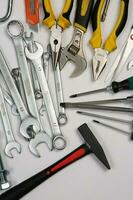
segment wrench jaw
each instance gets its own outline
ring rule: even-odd
[[[51,149],[51,152],[53,148],[52,139],[49,135],[43,132],[40,132],[36,134],[35,137],[30,140],[29,144],[29,148],[31,152],[32,153],[37,157],[41,157],[37,149],[37,147],[38,145],[43,143],[47,144],[47,145],[50,151]]]
[[[40,130],[40,125],[37,119],[32,117],[27,117],[29,118],[24,119],[21,124],[20,127],[20,132],[24,138],[29,139],[34,138],[34,133],[38,133]],[[32,132],[31,130],[32,128]]]
[[[11,141],[13,142],[10,142],[6,145],[5,150],[5,154],[10,158],[14,158],[12,152],[14,150],[16,150],[20,155],[21,151],[21,145],[15,141]]]

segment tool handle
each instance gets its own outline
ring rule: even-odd
[[[117,47],[116,40],[119,35],[120,35],[124,28],[126,24],[128,15],[128,8],[129,0],[121,0],[120,10],[118,19],[116,24],[113,30],[107,39],[104,46],[104,49],[108,51],[109,52],[110,52],[114,51]]]
[[[78,28],[84,32],[86,32],[88,25],[92,12],[94,1],[95,0],[77,0],[77,6],[75,18],[75,24],[74,24],[76,28]]]
[[[114,93],[116,93],[123,90],[133,90],[133,77],[131,77],[127,79],[120,82],[114,82],[116,81],[112,82],[112,89]]]
[[[0,200],[18,200],[34,189],[36,187],[41,184],[41,183],[45,181],[53,175],[57,173],[59,171],[77,160],[83,157],[87,154],[91,153],[91,152],[87,146],[88,145],[83,144],[75,150],[60,160],[58,161],[54,164],[42,171],[38,173],[30,178],[26,180],[14,187],[10,189],[6,192],[1,195],[0,196]]]
[[[62,27],[63,30],[70,26],[71,24],[70,20],[70,16],[73,6],[74,0],[66,0],[63,10],[58,19],[58,25]]]
[[[105,4],[105,0],[97,0],[94,6],[94,7],[91,19],[92,20],[92,24],[93,34],[89,42],[93,49],[98,48],[100,48],[102,44],[101,26],[100,24],[101,22],[101,16],[104,4]]]
[[[26,20],[28,24],[35,25],[39,23],[39,9],[40,7],[39,0],[34,0],[33,3],[34,4],[33,7],[34,11],[32,14],[32,9],[31,0],[25,0],[25,8],[26,16]]]
[[[43,20],[43,24],[45,25],[50,29],[55,23],[55,18],[51,3],[50,4],[50,0],[43,0],[43,8],[45,16]]]

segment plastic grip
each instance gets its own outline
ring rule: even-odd
[[[102,44],[102,40],[101,27],[100,22],[101,24],[101,14],[103,9],[104,3],[105,5],[105,0],[97,0],[94,7],[91,19],[92,20],[92,24],[93,34],[89,42],[93,49],[98,48],[100,48]]]
[[[39,9],[40,7],[39,0],[35,0],[33,1],[34,5],[33,4],[34,10],[33,14],[32,12],[32,8],[31,10],[32,5],[31,4],[31,0],[25,0],[25,8],[26,16],[26,20],[28,24],[34,25],[38,24],[40,19],[39,18]]]
[[[112,85],[112,89],[114,93],[116,93],[123,90],[133,90],[133,77],[131,77],[127,79],[120,82],[113,82]]]
[[[104,46],[104,49],[108,51],[109,52],[110,52],[114,51],[117,47],[116,40],[117,38],[120,34],[124,28],[125,27],[128,15],[128,10],[129,0],[121,0],[120,11],[118,19],[116,24],[113,30],[110,35],[107,39]]]
[[[75,25],[74,23],[75,27],[76,27],[83,31],[84,32],[86,32],[88,25],[92,12],[93,8],[94,0],[77,0],[77,6],[75,18]]]
[[[10,189],[6,192],[1,195],[0,196],[0,200],[18,200],[24,196],[35,188],[43,182],[45,181],[53,175],[67,166],[79,159],[83,157],[87,154],[91,153],[91,152],[87,146],[88,145],[83,144],[75,150],[60,160],[58,161],[54,164],[42,171],[36,174],[30,178],[26,180],[14,187]]]
[[[51,0],[43,0],[43,8],[45,16],[42,23],[48,27],[49,28],[51,28],[55,23],[55,18],[52,8],[50,1]]]
[[[59,26],[61,26],[63,30],[70,26],[71,22],[70,21],[70,16],[73,6],[74,0],[66,0],[63,10],[58,19],[58,22],[57,22]]]

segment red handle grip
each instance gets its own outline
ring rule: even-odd
[[[28,24],[35,25],[39,23],[39,11],[40,5],[39,0],[25,0],[25,6],[26,16],[26,20]],[[33,2],[33,6],[32,4]]]

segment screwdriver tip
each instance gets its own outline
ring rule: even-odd
[[[100,124],[100,121],[94,120],[92,121],[95,123],[96,123]]]
[[[75,98],[79,96],[76,94],[72,95],[71,94],[70,98]]]
[[[67,104],[63,103],[60,103],[60,106],[65,108],[65,105]]]

